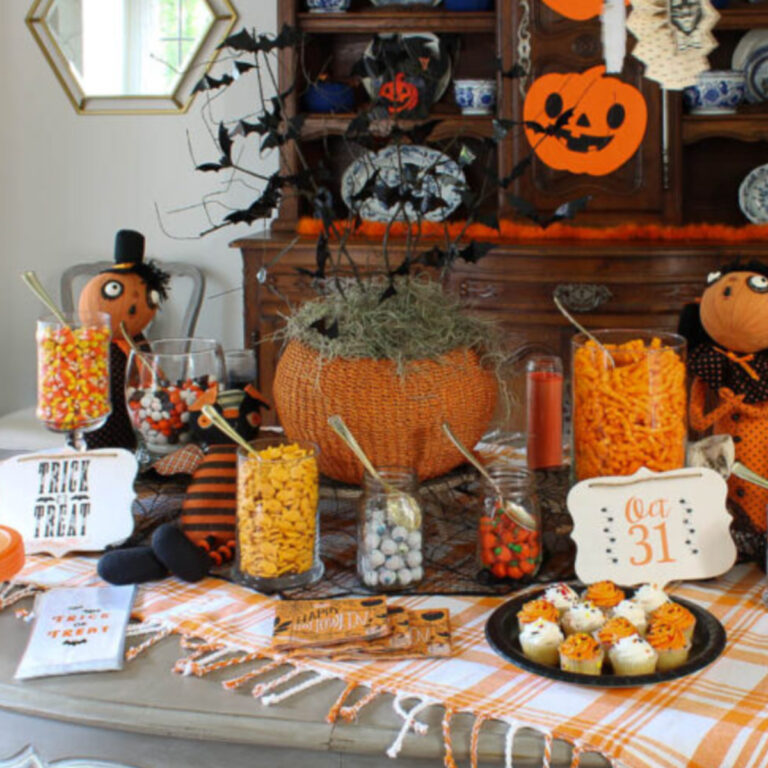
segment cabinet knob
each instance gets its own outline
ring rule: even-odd
[[[482,284],[471,280],[463,280],[459,285],[459,294],[462,299],[492,299],[497,298],[499,294],[499,290],[497,286],[491,283]]]
[[[578,313],[584,313],[592,311],[611,300],[614,296],[606,285],[583,283],[558,284],[552,294],[570,311]]]

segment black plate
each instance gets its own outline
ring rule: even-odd
[[[674,602],[680,603],[694,614],[696,621],[689,658],[686,663],[672,670],[632,676],[621,676],[604,672],[598,676],[569,672],[532,661],[523,654],[519,644],[517,614],[524,603],[542,597],[547,588],[535,591],[528,591],[508,601],[495,610],[486,623],[485,632],[487,641],[494,651],[509,662],[530,672],[556,680],[589,686],[622,688],[659,683],[688,675],[708,665],[721,654],[725,646],[726,634],[722,625],[711,613],[688,601],[674,596]],[[625,589],[628,598],[633,594],[633,590]]]

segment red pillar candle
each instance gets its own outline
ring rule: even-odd
[[[562,447],[563,373],[561,358],[555,356],[535,356],[528,363],[526,373],[527,411],[527,462],[530,469],[559,466],[563,463]]]

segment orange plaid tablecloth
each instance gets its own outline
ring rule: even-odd
[[[266,704],[275,703],[329,679],[341,679],[349,684],[330,716],[353,714],[362,704],[345,707],[343,698],[360,685],[374,693],[396,694],[395,708],[404,719],[403,730],[388,754],[395,757],[407,732],[424,730],[417,715],[430,705],[445,706],[446,766],[454,765],[450,747],[450,714],[469,711],[477,717],[476,732],[488,717],[509,723],[509,735],[520,727],[532,727],[545,735],[545,767],[553,736],[575,744],[574,766],[581,751],[599,751],[617,766],[639,768],[768,768],[768,613],[760,599],[766,576],[754,565],[740,565],[718,580],[683,584],[672,591],[714,613],[727,629],[727,645],[722,657],[698,673],[663,684],[629,689],[599,689],[560,683],[522,671],[495,655],[485,641],[483,628],[491,611],[503,601],[499,598],[457,597],[409,597],[395,601],[412,608],[447,607],[451,610],[455,652],[453,658],[395,662],[356,662],[292,661],[293,670],[266,684],[257,682],[253,692]],[[262,671],[280,666],[280,659],[244,674],[245,664],[275,657],[269,650],[275,600],[213,578],[192,586],[173,579],[139,588],[135,611],[151,636],[140,647],[173,632],[206,640],[191,657],[181,661],[176,670],[198,675],[227,666],[241,676],[223,684],[229,688],[258,678]],[[98,584],[93,559],[32,557],[15,582],[44,588]],[[5,591],[5,606],[13,602],[13,592]],[[508,741],[511,762],[511,734]]]

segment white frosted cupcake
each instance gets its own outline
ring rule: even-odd
[[[565,638],[556,623],[540,618],[525,625],[519,635],[520,645],[525,656],[533,661],[550,666],[557,666],[559,659],[559,647]]]
[[[571,587],[563,582],[554,584],[547,588],[544,594],[544,599],[553,604],[558,610],[560,617],[579,599],[578,595]]]
[[[657,665],[658,654],[648,642],[637,635],[620,638],[611,648],[608,653],[615,675],[637,675],[653,673]]]
[[[640,604],[629,600],[623,600],[611,610],[611,618],[626,618],[630,623],[634,625],[639,635],[644,636],[646,632],[648,624],[645,611]]]
[[[670,600],[669,596],[660,588],[655,584],[644,584],[637,589],[631,600],[640,605],[648,616],[659,607]]]
[[[601,628],[606,619],[602,611],[589,601],[579,600],[570,607],[564,614],[562,618],[562,627],[566,635],[581,633],[591,634]]]

